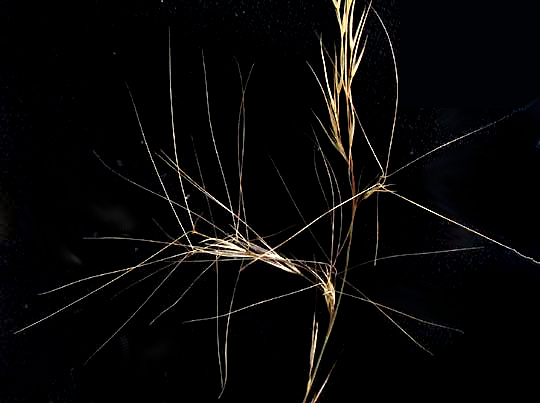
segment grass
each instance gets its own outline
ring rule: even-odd
[[[472,248],[415,252],[390,256],[379,256],[379,199],[385,197],[397,198],[440,219],[458,226],[535,264],[539,264],[538,260],[395,191],[389,182],[395,175],[434,153],[498,123],[506,117],[443,144],[391,171],[391,156],[398,109],[399,89],[398,71],[391,39],[382,19],[373,7],[351,0],[332,0],[340,36],[333,50],[328,50],[320,39],[321,58],[318,66],[310,65],[326,107],[326,116],[315,116],[322,139],[315,138],[322,166],[315,172],[322,188],[329,190],[323,195],[329,207],[313,217],[305,217],[289,191],[285,179],[281,179],[304,224],[300,229],[285,229],[277,242],[275,236],[259,233],[249,222],[244,195],[246,120],[245,97],[252,71],[244,78],[239,67],[242,86],[242,95],[238,116],[238,136],[237,140],[238,172],[234,180],[226,173],[212,123],[210,93],[204,61],[206,99],[212,151],[223,186],[221,198],[207,189],[200,165],[198,178],[185,172],[177,146],[172,85],[172,58],[169,52],[169,95],[173,148],[172,158],[164,152],[154,153],[141,122],[135,98],[128,88],[135,114],[146,151],[160,187],[159,193],[149,189],[124,176],[124,179],[166,201],[178,225],[179,233],[175,237],[165,233],[166,240],[131,239],[158,245],[158,250],[134,266],[95,275],[62,285],[43,294],[64,290],[74,285],[97,279],[105,279],[102,284],[47,316],[17,331],[21,332],[70,308],[118,281],[146,268],[155,268],[136,283],[156,274],[163,275],[158,283],[115,331],[103,342],[90,359],[120,333],[181,267],[194,263],[200,265],[201,270],[183,292],[153,319],[152,323],[177,306],[200,279],[213,272],[218,285],[220,268],[230,261],[237,265],[236,278],[227,307],[220,306],[218,286],[214,315],[190,320],[185,323],[216,320],[217,358],[220,370],[221,394],[225,391],[229,376],[229,348],[230,324],[235,313],[315,288],[324,301],[326,313],[315,312],[313,316],[309,352],[308,369],[303,402],[315,402],[319,400],[336,364],[335,358],[326,355],[340,310],[346,298],[360,300],[374,307],[418,347],[430,354],[428,349],[395,320],[395,315],[399,315],[429,326],[460,332],[454,328],[425,320],[374,301],[348,279],[348,272],[358,265],[351,260],[352,249],[359,241],[355,235],[358,211],[366,199],[374,197],[376,205],[376,224],[373,257],[367,264],[376,265],[378,261],[413,255],[452,253]],[[361,111],[357,110],[353,90],[368,41],[366,24],[369,18],[375,19],[388,39],[395,75],[395,101],[392,121],[383,146],[361,124]],[[305,287],[237,308],[234,304],[240,278],[246,270],[260,267],[260,263],[304,280]],[[324,251],[325,259],[298,259],[282,252],[285,246],[303,235],[313,235],[318,249]],[[170,195],[170,185],[162,179],[163,166],[174,173],[182,198],[176,201]],[[313,234],[314,229],[322,226],[330,235],[330,245],[322,245]],[[360,178],[366,165],[375,166],[377,174],[364,185]],[[198,195],[207,205],[205,211],[194,205],[192,194]],[[369,160],[355,161],[359,148],[366,149]],[[334,163],[329,153],[337,153],[339,162]],[[330,370],[323,372],[323,361],[329,363]],[[127,238],[103,237],[99,239],[123,239]],[[225,321],[224,329],[219,325]]]

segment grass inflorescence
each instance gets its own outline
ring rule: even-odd
[[[443,148],[481,131],[483,127],[440,145],[397,169],[391,170],[391,155],[398,110],[398,70],[391,39],[382,19],[372,5],[352,0],[332,0],[339,35],[333,48],[327,48],[321,35],[319,64],[309,64],[324,101],[326,116],[315,115],[317,125],[315,132],[324,135],[315,139],[321,164],[315,173],[324,193],[327,208],[313,217],[305,217],[292,199],[304,224],[299,228],[287,228],[278,237],[260,233],[251,225],[244,198],[246,122],[245,97],[252,71],[244,78],[241,73],[242,95],[238,113],[237,172],[234,181],[226,172],[213,128],[206,68],[203,60],[208,120],[212,151],[222,185],[222,197],[218,197],[206,186],[200,165],[198,177],[185,172],[177,145],[172,78],[172,58],[169,52],[169,99],[173,149],[171,157],[164,152],[154,153],[141,122],[135,97],[129,92],[144,145],[160,187],[160,192],[153,191],[126,177],[124,178],[167,202],[180,231],[163,241],[139,239],[159,245],[158,250],[136,265],[105,273],[101,273],[65,284],[50,291],[58,291],[90,280],[105,279],[101,285],[45,317],[19,330],[21,332],[73,306],[135,272],[152,268],[139,282],[157,273],[164,273],[162,278],[141,303],[94,353],[98,352],[121,331],[183,266],[193,263],[200,265],[200,272],[181,294],[155,317],[152,323],[178,305],[198,281],[209,273],[215,273],[217,285],[219,273],[225,263],[234,262],[237,268],[236,278],[227,307],[216,303],[214,315],[190,319],[186,323],[215,320],[218,359],[222,394],[228,381],[229,367],[228,341],[231,318],[237,313],[268,302],[315,289],[323,302],[326,313],[314,312],[309,343],[308,377],[306,381],[303,402],[317,402],[336,364],[333,357],[325,355],[342,305],[347,298],[361,300],[373,306],[417,346],[430,354],[428,349],[393,318],[398,315],[426,325],[461,332],[454,328],[422,319],[373,300],[361,290],[361,286],[350,282],[347,275],[359,263],[350,261],[354,246],[360,242],[355,235],[358,212],[366,199],[375,198],[376,211],[375,243],[372,247],[374,257],[364,264],[376,265],[378,261],[414,255],[452,253],[475,248],[463,248],[405,253],[391,256],[379,256],[379,197],[395,197],[442,220],[449,222],[537,264],[536,260],[501,242],[397,192],[389,181],[398,173]],[[392,121],[387,134],[375,133],[380,139],[375,147],[373,134],[364,129],[356,106],[354,87],[369,39],[366,29],[368,19],[374,19],[387,38],[395,75],[395,98]],[[291,276],[303,279],[305,286],[294,291],[276,295],[242,307],[235,307],[234,301],[240,278],[246,270],[260,267],[261,263]],[[330,243],[324,245],[314,236],[317,248],[323,251],[324,259],[294,258],[283,251],[286,244],[325,225]],[[170,185],[162,179],[163,168],[173,172],[181,195],[179,201],[170,196]],[[366,165],[374,166],[377,174],[368,180],[360,180]],[[355,160],[359,148],[366,150],[370,160]],[[207,208],[194,207],[194,194],[204,201]],[[322,372],[324,359],[329,362],[330,371]],[[289,194],[289,190],[276,165],[276,170]],[[337,152],[337,162],[328,156]],[[198,164],[204,163],[195,155]]]

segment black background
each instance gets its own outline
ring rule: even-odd
[[[261,234],[271,234],[290,225],[302,225],[269,157],[275,162],[307,219],[325,209],[313,167],[313,126],[321,136],[313,112],[324,118],[322,99],[306,61],[321,72],[318,33],[329,46],[336,34],[331,1],[194,1],[1,3],[1,210],[1,397],[3,401],[215,401],[220,389],[214,323],[182,324],[183,320],[214,314],[215,278],[208,274],[186,300],[151,327],[146,324],[181,293],[197,273],[193,268],[173,277],[148,306],[87,364],[82,364],[146,297],[160,279],[148,280],[112,299],[128,282],[100,294],[17,336],[15,331],[79,297],[100,282],[45,296],[36,295],[66,282],[138,262],[155,249],[139,243],[82,239],[91,236],[120,235],[164,239],[154,220],[173,235],[178,228],[167,204],[109,171],[96,156],[122,174],[156,191],[160,190],[141,137],[126,85],[130,87],[151,147],[172,154],[168,73],[168,30],[170,26],[176,130],[188,172],[196,176],[191,136],[195,143],[208,187],[221,197],[225,196],[209,138],[202,51],[207,71],[212,120],[227,173],[236,170],[236,129],[241,87],[235,57],[245,78],[254,65],[246,96],[247,146],[245,188],[249,220]],[[374,2],[393,39],[400,73],[400,110],[391,165],[394,169],[442,143],[514,111],[514,116],[397,174],[391,179],[400,193],[440,211],[538,259],[538,163],[540,118],[538,64],[533,51],[537,36],[530,6],[475,2],[430,5]],[[418,348],[371,306],[345,298],[326,362],[338,361],[321,401],[389,401],[399,397],[425,401],[467,397],[482,399],[505,395],[514,400],[533,391],[537,359],[538,267],[504,249],[486,242],[388,195],[380,198],[381,255],[474,246],[485,248],[471,252],[389,260],[351,270],[350,280],[375,300],[424,319],[460,328],[464,334],[430,327],[396,316],[400,323],[434,353],[433,357]],[[317,296],[307,291],[236,315],[230,327],[230,380],[223,398],[227,401],[301,401],[307,373],[311,321]],[[373,145],[384,151],[390,130],[395,90],[391,56],[383,32],[372,15],[366,56],[355,88],[360,116],[368,133],[383,133]],[[241,278],[235,307],[304,287],[302,280],[256,265]],[[372,198],[359,213],[354,260],[359,263],[374,256],[375,204]],[[310,259],[314,243],[308,235],[282,251]],[[223,271],[223,307],[235,276]],[[171,173],[164,178],[174,196],[180,196]],[[371,173],[369,154],[366,158],[365,182]],[[333,151],[320,136],[330,158]],[[326,232],[315,233],[324,244]]]

